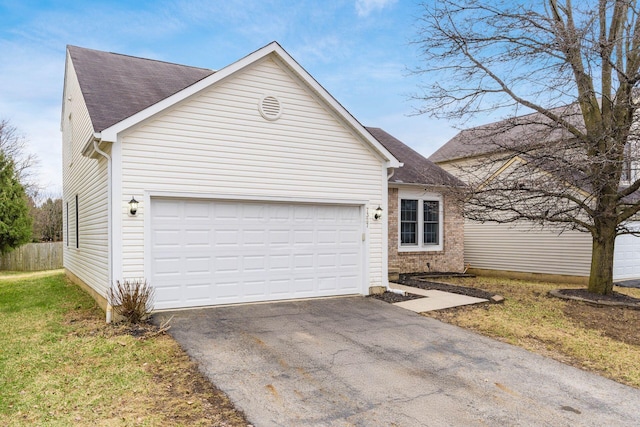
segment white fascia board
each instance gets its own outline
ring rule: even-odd
[[[118,133],[130,128],[152,116],[199,92],[271,54],[275,55],[292,70],[329,105],[377,152],[386,162],[386,167],[398,168],[402,164],[381,144],[338,102],[302,67],[275,41],[269,44],[190,86],[127,118],[102,131],[102,139],[106,141],[116,141]]]
[[[64,123],[64,119],[66,111],[66,101],[68,70],[70,58],[68,48],[66,50],[65,60],[64,83],[62,97],[62,104],[60,120],[60,131],[63,132]]]

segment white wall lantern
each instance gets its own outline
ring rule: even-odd
[[[132,199],[130,200],[128,204],[129,206],[129,212],[131,216],[135,216],[137,212],[138,208],[138,202],[132,195]]]
[[[378,207],[375,211],[374,218],[375,220],[379,220],[382,216],[383,210],[379,205]]]

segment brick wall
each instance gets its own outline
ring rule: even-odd
[[[388,260],[390,272],[408,273],[429,271],[426,264],[430,263],[430,271],[447,272],[462,272],[464,268],[464,221],[459,207],[450,196],[444,195],[444,206],[443,210],[444,222],[444,243],[442,251],[414,252],[398,252],[398,217],[399,213],[398,206],[398,188],[389,188],[388,195],[388,221],[389,237]],[[435,189],[427,189],[432,192],[440,192]]]

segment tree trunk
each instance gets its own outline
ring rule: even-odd
[[[588,289],[589,292],[605,295],[613,292],[613,271],[614,249],[616,234],[616,228],[615,224],[607,224],[607,226],[602,225],[599,229],[599,234],[593,236],[592,254],[590,274]]]

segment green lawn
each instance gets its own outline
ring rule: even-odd
[[[110,425],[247,425],[242,415],[237,413],[225,397],[202,378],[179,346],[166,334],[143,339],[133,337],[125,327],[109,326],[104,323],[104,314],[90,297],[58,273],[38,277],[0,280],[0,426],[32,425]]]

